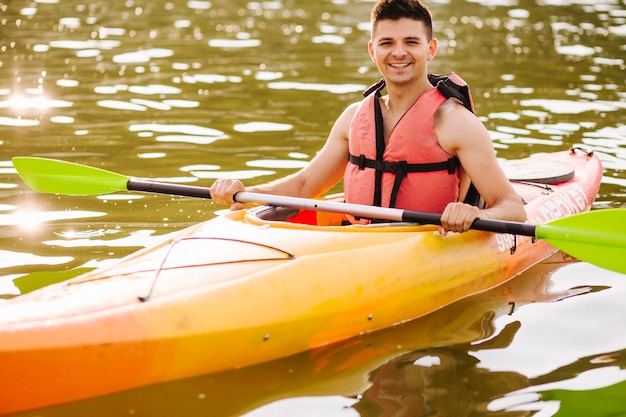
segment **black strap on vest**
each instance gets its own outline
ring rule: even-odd
[[[349,161],[357,166],[362,170],[366,168],[372,168],[376,170],[376,177],[374,201],[374,205],[380,206],[381,202],[381,191],[382,173],[387,172],[395,174],[394,186],[392,192],[389,206],[394,208],[401,184],[404,179],[409,173],[442,171],[446,171],[450,174],[454,174],[460,165],[457,158],[450,158],[446,161],[432,163],[410,164],[406,161],[389,162],[382,160],[372,160],[365,157],[362,153],[359,157],[350,154]],[[379,181],[379,175],[381,180]]]
[[[382,206],[382,178],[384,172],[395,173],[395,180],[390,199],[389,207],[395,207],[395,205],[402,181],[409,173],[420,172],[448,171],[452,176],[460,166],[459,160],[455,157],[440,162],[417,164],[410,164],[406,161],[387,162],[383,160],[385,145],[382,112],[378,98],[381,96],[380,92],[385,86],[384,78],[364,91],[365,98],[374,92],[377,96],[374,101],[376,136],[376,160],[367,159],[363,154],[357,156],[350,154],[349,162],[355,164],[362,170],[366,168],[375,169],[375,184],[373,206]],[[450,80],[449,75],[428,74],[429,81],[434,86],[447,98],[453,97],[459,100],[468,110],[473,111],[468,87],[459,85]],[[480,196],[472,183],[464,201],[468,204],[477,205],[480,200]]]
[[[428,74],[428,78],[431,84],[436,87],[441,92],[444,97],[449,98],[453,97],[461,102],[461,104],[473,113],[474,111],[470,97],[469,87],[466,85],[462,86],[455,83],[450,79],[449,75]]]
[[[383,162],[383,156],[385,148],[384,135],[384,131],[382,111],[379,100],[380,94],[380,90],[377,90],[375,99],[374,100],[375,118],[376,138],[376,161],[368,160],[375,163],[375,185],[373,205],[376,206],[381,206],[382,202],[382,186],[383,170],[376,167],[377,162]],[[365,159],[364,155],[360,156]],[[349,158],[353,158],[351,154]]]

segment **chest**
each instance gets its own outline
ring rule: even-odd
[[[402,103],[394,102],[393,106],[389,106],[388,96],[382,97],[378,97],[378,103],[374,102],[373,111],[375,118],[376,128],[378,137],[382,132],[385,146],[389,145],[390,137],[393,142],[395,137],[400,136],[404,137],[407,133],[414,137],[414,140],[424,133],[431,134],[432,132],[435,113],[441,103],[438,94],[433,94],[430,92],[419,97],[415,100]],[[400,134],[396,133],[399,131],[403,132]]]
[[[390,137],[395,128],[406,112],[406,110],[401,113],[397,113],[383,107],[382,110],[382,122],[384,141],[385,145],[387,145]]]

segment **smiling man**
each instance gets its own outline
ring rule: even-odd
[[[489,134],[477,117],[458,98],[450,97],[432,84],[428,75],[428,64],[437,54],[437,39],[433,37],[431,12],[418,0],[379,0],[371,12],[372,32],[367,51],[384,79],[367,91],[365,99],[348,107],[336,121],[324,146],[308,166],[293,174],[272,182],[247,188],[238,180],[218,179],[211,188],[212,199],[221,204],[230,204],[232,209],[240,209],[244,205],[232,202],[235,192],[245,191],[310,198],[320,196],[343,178],[346,202],[442,213],[442,233],[467,231],[476,218],[517,221],[525,221],[526,215],[520,198],[514,191],[497,162]],[[465,202],[471,183],[486,203],[485,209]],[[452,73],[448,79],[462,85],[462,79]],[[386,87],[386,96],[380,93]]]

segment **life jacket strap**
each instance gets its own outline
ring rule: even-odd
[[[450,175],[455,174],[460,164],[458,158],[452,157],[445,161],[430,163],[409,163],[406,161],[396,161],[392,162],[381,160],[374,160],[367,158],[362,154],[358,156],[350,154],[349,158],[349,162],[358,166],[361,171],[367,168],[375,169],[377,174],[379,173],[381,177],[383,172],[393,173],[395,176],[394,184],[391,195],[389,207],[395,207],[397,196],[399,192],[402,181],[406,178],[409,173],[419,173],[439,171],[447,171]]]
[[[357,156],[350,154],[349,159],[350,162],[358,166],[360,170],[367,168],[375,169],[384,172],[388,172],[397,174],[401,172],[408,173],[420,172],[420,173],[446,170],[449,174],[454,174],[460,165],[458,158],[452,157],[445,161],[430,163],[414,163],[410,164],[405,161],[398,161],[394,162],[384,161],[378,161],[366,158],[363,154]]]

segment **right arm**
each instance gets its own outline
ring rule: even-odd
[[[242,209],[245,204],[233,202],[233,194],[242,191],[308,198],[316,197],[327,191],[341,180],[344,174],[349,155],[348,146],[349,131],[351,122],[355,114],[358,102],[346,108],[334,125],[324,146],[306,167],[295,173],[268,183],[249,187],[245,187],[241,181],[230,179],[217,179],[210,189],[212,199],[219,204],[230,205],[232,210]]]

